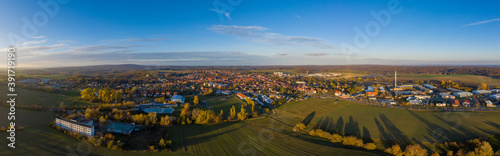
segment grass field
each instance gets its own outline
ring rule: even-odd
[[[368,139],[379,140],[377,144],[386,146],[395,142],[401,143],[414,141],[415,142],[423,142],[464,141],[469,139],[491,135],[496,133],[500,133],[500,113],[475,113],[453,112],[434,112],[412,111],[397,109],[392,109],[374,106],[363,105],[340,100],[336,104],[332,100],[312,99],[300,102],[292,102],[276,109],[277,117],[280,120],[291,125],[302,122],[307,126],[306,129],[321,128],[328,131],[360,136]]]
[[[234,105],[236,109],[236,112],[240,112],[239,111],[241,107],[241,104],[238,99],[235,98],[237,97],[229,96],[210,96],[212,97],[204,96],[200,96],[200,102],[203,101],[205,101],[209,103],[209,108],[208,108],[206,107],[202,108],[205,109],[210,109],[214,111],[216,113],[220,113],[220,112],[222,109],[225,115],[229,114],[231,107]]]
[[[52,112],[48,111],[38,111],[30,110],[16,109],[15,111],[16,121],[15,119],[16,125],[26,127],[37,126],[48,123],[54,120],[56,115]],[[0,106],[0,114],[5,115],[5,117],[1,118],[0,121],[0,126],[5,126],[3,127],[7,128],[10,121],[7,120],[7,115],[10,111],[9,112],[10,107],[2,106]]]
[[[474,85],[478,85],[481,83],[485,83],[489,86],[500,86],[500,78],[494,78],[486,76],[472,75],[459,75],[461,74],[453,75],[436,75],[432,74],[418,75],[409,75],[405,74],[399,75],[398,73],[398,79],[402,79],[421,80],[435,80],[442,81],[442,80],[446,81],[450,80],[456,82],[461,82],[467,84]]]
[[[64,102],[64,104],[69,106],[78,105],[91,105],[96,104],[79,99],[80,93],[72,91],[63,92],[59,93],[51,93],[42,91],[32,90],[17,87],[16,92],[18,95],[16,99],[16,105],[28,105],[26,106],[36,105],[46,107],[50,107],[54,106],[58,107],[61,102]],[[7,89],[7,85],[0,84],[0,94],[5,95],[9,93]],[[3,96],[0,98],[3,102],[7,100],[7,96]]]
[[[195,125],[175,126],[168,128],[167,133],[172,136],[173,148],[174,151],[186,151],[191,152],[197,155],[380,155],[384,153],[373,151],[368,151],[357,148],[343,146],[339,144],[334,144],[327,140],[309,136],[304,134],[289,132],[292,128],[288,126],[270,118],[260,118],[262,119],[249,120],[242,122],[231,122],[214,125]]]

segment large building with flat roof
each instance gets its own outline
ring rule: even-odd
[[[459,98],[473,97],[472,96],[474,95],[470,92],[467,92],[464,91],[460,92],[455,92],[452,94]]]
[[[130,124],[117,122],[113,122],[107,127],[107,131],[110,132],[123,134],[130,135],[133,130],[134,130],[135,126],[135,124]]]
[[[94,130],[93,121],[91,120],[86,119],[82,118],[77,118],[79,117],[69,120],[71,119],[60,118],[62,117],[57,117],[56,120],[56,125],[66,130],[77,132],[83,135],[88,136],[94,136]]]

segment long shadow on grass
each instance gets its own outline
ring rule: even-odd
[[[304,120],[300,123],[302,123],[306,126],[311,122],[314,117],[316,113],[314,110],[313,112],[312,112],[304,118]]]
[[[452,127],[452,131],[454,131],[455,135],[460,136],[462,137],[454,137],[449,139],[452,141],[463,141],[469,139],[480,137],[479,133],[472,129],[461,125],[461,118],[457,118],[449,117],[447,118],[451,118],[448,120],[444,119],[435,115],[432,115],[436,118],[444,122],[450,127]],[[463,112],[458,112],[461,113]]]
[[[325,146],[333,148],[338,148],[354,150],[359,151],[367,152],[379,155],[390,155],[386,153],[381,151],[375,150],[369,151],[363,148],[359,147],[352,146],[342,145],[342,143],[333,143],[326,139],[321,138],[314,136],[309,136],[308,134],[304,134],[292,135],[289,134],[289,136],[308,142],[316,144],[321,146]],[[329,153],[332,155],[340,154],[345,155],[345,153]]]
[[[363,126],[363,132],[361,133],[360,127],[359,123],[355,120],[354,120],[352,116],[349,117],[349,121],[345,124],[344,125],[343,117],[341,116],[337,119],[337,123],[332,118],[328,117],[322,117],[313,128],[314,129],[322,129],[322,130],[330,133],[334,133],[342,135],[351,135],[361,137],[363,138],[365,142],[373,142],[370,133],[367,128]]]
[[[474,131],[470,129],[453,122],[445,120],[435,115],[432,115],[436,118],[442,121],[447,124],[441,126],[434,123],[424,118],[412,111],[408,111],[409,113],[422,122],[427,125],[427,132],[429,136],[430,137],[424,137],[429,141],[435,142],[454,141],[462,141],[468,138],[472,138],[477,136],[477,132]],[[449,130],[450,127],[452,127],[452,130]],[[453,118],[451,119],[455,119],[457,118]]]
[[[401,146],[401,147],[405,147],[413,142],[398,128],[392,123],[388,117],[383,114],[379,114],[379,117],[382,122],[382,124],[377,118],[373,118],[379,130],[381,136],[380,137],[385,147],[390,147],[393,145],[397,144]]]
[[[199,144],[203,144],[205,142],[212,140],[216,138],[235,131],[245,126],[244,124],[241,124],[241,126],[234,128],[228,129],[226,128],[234,124],[239,123],[237,122],[228,122],[226,123],[211,125],[191,125],[184,127],[184,131],[183,133],[185,138],[184,139],[189,151],[189,147]],[[213,131],[218,131],[214,133],[213,132]],[[208,133],[212,133],[213,134],[208,134]]]

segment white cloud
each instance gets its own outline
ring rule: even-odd
[[[497,19],[493,19],[482,21],[472,23],[463,25],[460,27],[465,27],[479,25],[485,24],[493,22],[500,21],[500,18],[495,18]]]
[[[312,56],[323,56],[328,54],[326,53],[309,53],[305,55]]]
[[[266,32],[267,28],[259,26],[240,26],[232,25],[234,26],[220,25],[214,25],[207,29],[217,33],[221,34],[234,36],[242,38],[246,38],[250,39],[255,42],[267,44],[284,45],[291,45],[310,46],[327,49],[335,49],[336,47],[332,45],[327,43],[323,40],[318,38],[303,36],[288,36],[277,33]]]
[[[44,36],[35,36],[31,38],[35,39],[43,39],[47,37]]]
[[[23,46],[34,45],[43,43],[47,41],[46,38],[45,40],[41,40],[29,41],[21,43],[19,46]]]

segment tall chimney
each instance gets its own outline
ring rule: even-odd
[[[397,87],[397,71],[395,71],[395,87]]]

